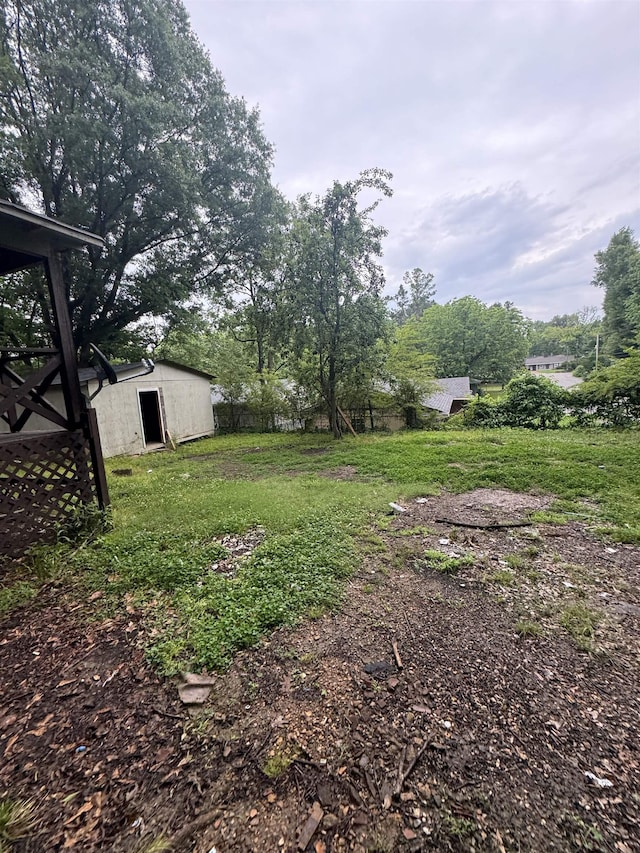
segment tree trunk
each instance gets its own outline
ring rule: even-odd
[[[336,383],[336,379],[335,360],[330,357],[329,362],[328,389],[329,423],[334,438],[341,438],[342,436],[337,408]]]

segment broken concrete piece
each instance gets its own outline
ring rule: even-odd
[[[210,687],[215,685],[215,679],[213,676],[201,675],[193,673],[183,672],[182,676],[184,683],[191,685],[204,686]]]
[[[183,704],[188,705],[202,705],[207,699],[215,682],[211,676],[201,675],[190,673],[182,673],[183,681],[178,686],[178,691],[179,697]]]
[[[188,705],[199,705],[204,703],[207,699],[211,691],[211,687],[200,687],[192,685],[183,685],[178,686],[178,691],[179,697],[183,704]]]

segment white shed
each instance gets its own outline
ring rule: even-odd
[[[145,368],[141,364],[116,367],[118,384],[106,384],[92,402],[96,412],[104,457],[126,454],[135,454],[157,449],[171,441],[177,443],[212,434],[214,430],[213,412],[210,395],[210,377],[203,372],[169,361],[158,361],[151,373],[140,375]],[[94,373],[94,378],[84,380],[90,397],[99,385]]]
[[[179,443],[214,433],[214,422],[209,374],[171,361],[157,361],[151,373],[145,363],[113,365],[118,379],[117,384],[111,385],[104,379],[102,388],[90,403],[96,412],[103,453],[105,457],[127,454],[137,454],[159,449],[167,443]],[[91,398],[100,386],[99,373],[93,368],[79,370],[81,389],[86,398]],[[58,409],[62,402],[61,388],[54,383],[46,395],[49,402]],[[51,424],[34,415],[30,422],[30,428],[35,431],[51,428]]]

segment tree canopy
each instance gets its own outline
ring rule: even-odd
[[[85,350],[91,340],[113,353],[122,345],[125,329],[146,315],[167,315],[197,293],[225,282],[234,268],[252,248],[259,234],[264,205],[270,198],[269,170],[271,150],[261,131],[258,114],[227,94],[223,81],[191,31],[186,13],[179,0],[6,0],[0,12],[0,62],[0,194],[73,225],[84,227],[106,238],[105,251],[88,250],[88,258],[68,257],[65,272],[78,347]],[[34,288],[42,303],[42,289]]]
[[[605,289],[603,305],[604,309],[603,331],[605,351],[616,358],[624,357],[627,348],[634,345],[636,337],[640,331],[640,244],[634,237],[631,228],[625,227],[614,234],[605,250],[597,253],[595,257],[597,263],[592,284]]]
[[[527,352],[526,323],[520,311],[509,303],[487,306],[479,300],[469,295],[442,305],[435,305],[427,309],[419,320],[409,321],[410,333],[415,345],[436,358],[436,375],[440,377],[467,375],[483,381],[507,382],[522,365]]]
[[[339,388],[359,382],[358,376],[369,373],[367,363],[377,355],[377,343],[385,328],[386,308],[381,296],[384,275],[376,260],[381,254],[381,240],[386,232],[370,220],[378,201],[363,208],[359,208],[359,196],[368,189],[389,197],[391,174],[379,169],[363,171],[356,180],[343,183],[335,182],[323,197],[302,196],[298,201],[293,220],[290,265],[290,282],[287,289],[287,308],[292,324],[292,350],[294,371],[305,387],[314,386],[326,404],[331,430],[336,437],[342,433],[337,408]]]
[[[529,356],[567,355],[579,362],[582,373],[593,369],[595,362],[596,339],[602,328],[599,309],[593,307],[586,307],[575,313],[555,316],[549,321],[536,321],[531,324],[529,335]]]
[[[436,288],[434,282],[434,277],[432,273],[425,273],[419,268],[415,268],[403,274],[403,281],[393,299],[397,307],[393,315],[394,319],[401,325],[405,323],[410,319],[418,319],[427,308],[433,306]]]

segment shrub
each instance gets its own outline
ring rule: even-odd
[[[529,372],[514,377],[507,385],[503,397],[497,402],[484,398],[478,398],[472,401],[465,411],[465,422],[467,426],[488,428],[505,426],[535,429],[557,428],[569,402],[567,392],[548,379]]]
[[[505,396],[499,405],[502,411],[505,425],[510,426],[537,429],[556,428],[564,415],[568,400],[567,392],[545,377],[538,376],[530,371],[513,378],[506,387]]]
[[[640,423],[640,350],[631,350],[626,358],[621,359],[591,375],[588,380],[573,392],[572,397],[574,414],[580,417],[587,411],[593,420],[607,426],[628,426]]]
[[[499,427],[504,425],[504,419],[501,404],[485,397],[476,397],[465,409],[463,414],[465,426],[480,427],[486,428]]]

